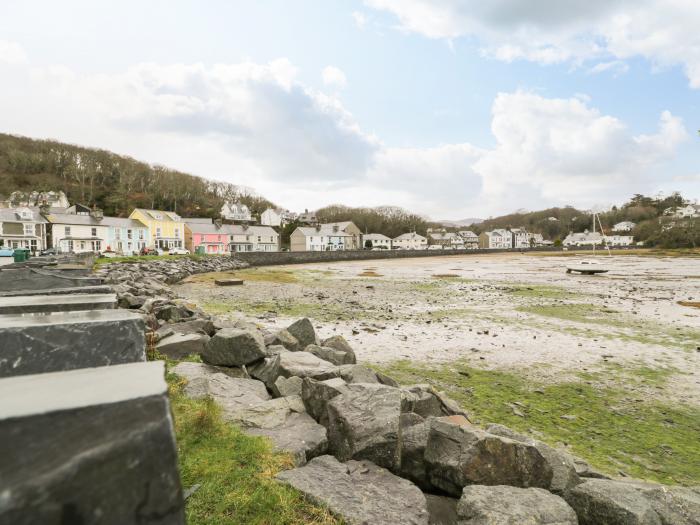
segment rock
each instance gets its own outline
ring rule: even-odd
[[[114,523],[173,524],[185,524],[183,496],[178,470],[176,445],[163,362],[144,362],[11,377],[0,380],[0,506],[0,523],[11,525]]]
[[[256,380],[236,378],[231,377],[221,372],[215,367],[202,363],[182,362],[173,368],[172,372],[183,377],[189,381],[184,390],[186,395],[192,398],[200,398],[211,396],[222,408],[223,417],[228,420],[236,420],[240,411],[252,407],[270,399],[264,383]]]
[[[305,408],[299,396],[291,396],[289,397],[279,398],[262,401],[238,409],[229,415],[228,420],[235,422],[244,427],[251,427],[269,429],[280,427],[291,413],[305,413]]]
[[[374,383],[379,384],[379,381],[374,371],[362,365],[341,365],[339,368],[339,375],[348,383]]]
[[[401,388],[402,394],[402,410],[405,412],[414,412],[426,418],[431,417],[439,417],[456,415],[460,415],[468,419],[466,411],[462,410],[456,402],[442,393],[436,390],[432,386],[425,384],[408,385]]]
[[[347,386],[346,392],[330,400],[327,405],[329,450],[341,461],[352,459],[367,459],[382,467],[397,471],[400,464],[400,426],[401,404],[400,392],[396,389],[379,384],[352,384]]]
[[[181,359],[187,356],[201,353],[210,339],[208,335],[194,333],[186,334],[177,333],[160,340],[155,347],[157,352],[166,356],[171,359]]]
[[[280,354],[280,375],[287,377],[295,376],[303,378],[309,377],[321,380],[328,379],[339,375],[338,367],[311,354],[306,352],[284,352]]]
[[[376,377],[380,384],[382,384],[398,388],[399,387],[399,383],[395,380],[389,376],[386,375],[379,372],[375,372]]]
[[[202,353],[202,360],[210,364],[225,366],[237,366],[248,365],[267,356],[264,343],[262,336],[257,332],[246,331],[233,328],[229,328],[220,330],[210,339]]]
[[[329,347],[342,352],[346,353],[346,362],[342,364],[356,364],[356,357],[355,352],[343,336],[337,335],[326,339],[322,341],[322,346]]]
[[[700,490],[694,490],[686,487],[666,486],[651,484],[644,484],[635,488],[648,500],[654,510],[658,515],[663,525],[700,525]]]
[[[281,472],[276,478],[282,482],[290,485],[301,492],[312,502],[326,506],[332,513],[339,516],[349,525],[428,525],[428,515],[426,499],[419,489],[411,483],[368,461],[349,461],[344,464],[337,461],[334,457],[326,455],[315,458],[303,467]]]
[[[194,320],[184,321],[170,326],[176,333],[185,334],[198,333],[212,336],[217,332],[212,321],[208,319],[195,319]]]
[[[315,331],[309,319],[306,317],[295,322],[287,328],[288,333],[292,335],[299,343],[300,348],[304,348],[311,344],[316,344],[317,342]]]
[[[154,333],[155,342],[158,342],[174,334],[175,333],[171,325],[164,325],[156,330]]]
[[[324,347],[313,344],[308,346],[303,350],[335,365],[339,365],[346,364],[346,354],[342,352],[329,347]]]
[[[294,395],[302,396],[302,389],[303,379],[293,376],[288,378],[280,377],[277,378],[272,388],[273,394],[277,397],[284,397]]]
[[[265,339],[266,346],[280,345],[289,351],[295,352],[298,351],[302,351],[298,340],[285,329],[284,329],[272,334],[268,335]]]
[[[649,501],[633,485],[618,481],[598,479],[590,479],[566,492],[564,497],[577,514],[580,525],[663,525],[661,520]]]
[[[414,414],[401,414],[401,459],[400,472],[401,476],[412,481],[425,490],[430,490],[432,487],[427,473],[427,469],[424,457],[430,430],[430,421],[422,418]],[[417,416],[418,420],[412,416]]]
[[[540,488],[519,488],[508,486],[495,486],[471,485],[465,487],[457,507],[457,512],[461,525],[578,525],[577,517],[573,510],[563,499]]]
[[[536,487],[545,488],[550,486],[553,474],[551,466],[538,450],[532,445],[488,433],[468,423],[464,423],[461,415],[432,419],[425,456],[430,482],[435,486],[454,496],[461,494],[463,486],[470,484],[491,485],[510,485],[518,487]]]
[[[247,367],[248,373],[254,378],[264,382],[268,389],[273,390],[275,382],[278,378],[280,374],[280,365],[281,359],[279,354],[272,355]]]
[[[335,397],[348,391],[346,382],[341,378],[334,378],[321,381],[314,380],[310,378],[304,378],[302,384],[302,392],[301,396],[307,411],[315,420],[326,428],[328,424],[327,405],[329,401]]]
[[[191,316],[187,309],[182,306],[172,304],[168,304],[161,307],[154,309],[155,315],[157,319],[174,322],[178,322],[183,319]]]
[[[530,444],[536,448],[549,464],[553,473],[551,483],[548,489],[556,494],[560,494],[564,491],[582,482],[576,472],[576,468],[573,457],[566,453],[555,449],[542,442],[516,432],[502,425],[492,424],[487,427],[486,431],[492,434],[512,439],[524,443]]]
[[[577,457],[573,457],[574,462],[574,466],[576,470],[577,475],[581,478],[589,478],[606,479],[610,479],[608,476],[593,469],[587,462],[582,459]]]
[[[138,309],[143,306],[147,299],[145,296],[135,296],[132,294],[127,292],[119,295],[118,304],[119,308],[130,309]]]
[[[425,494],[429,516],[429,525],[458,525],[457,506],[459,500],[448,497],[429,494]]]
[[[270,437],[276,451],[288,453],[292,456],[295,466],[301,466],[309,460],[326,452],[328,442],[326,429],[317,423],[307,413],[290,412],[279,426],[271,428],[257,428],[247,429],[246,434]]]

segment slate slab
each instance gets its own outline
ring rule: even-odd
[[[59,312],[65,312],[87,310],[94,310],[115,309],[117,301],[115,294],[77,294],[73,295],[39,295],[4,297],[0,297],[0,315],[12,315],[30,313]]]

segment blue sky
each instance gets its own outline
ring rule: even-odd
[[[110,149],[148,161],[251,187],[285,207],[298,210],[336,203],[355,205],[399,205],[434,218],[455,219],[566,204],[596,208],[620,202],[634,193],[680,190],[689,198],[700,198],[700,35],[700,4],[687,0],[532,2],[497,0],[487,3],[464,0],[421,0],[201,2],[187,1],[114,2],[5,0],[0,9],[0,131],[50,138]]]

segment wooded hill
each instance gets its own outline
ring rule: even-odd
[[[104,150],[94,149],[48,140],[39,140],[0,133],[0,190],[7,196],[14,191],[40,191],[61,190],[65,192],[70,202],[96,206],[103,209],[106,215],[126,217],[134,207],[140,207],[175,211],[182,216],[217,217],[224,200],[240,201],[247,205],[255,216],[274,204],[264,198],[256,195],[250,190],[233,184],[209,180],[162,166],[150,164]]]

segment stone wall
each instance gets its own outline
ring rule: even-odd
[[[233,255],[233,259],[248,263],[252,266],[261,266],[326,262],[407,258],[464,255],[480,255],[490,253],[499,253],[508,252],[519,253],[523,251],[545,251],[549,252],[556,251],[561,251],[561,248],[550,248],[535,248],[524,250],[515,249],[509,250],[482,249],[472,250],[386,250],[382,251],[362,250],[335,251],[329,252],[253,252],[237,253]]]

